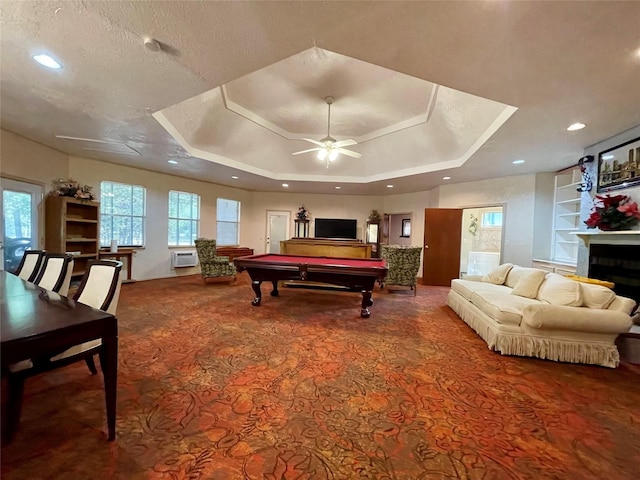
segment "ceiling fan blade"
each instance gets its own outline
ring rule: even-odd
[[[304,140],[319,146],[322,147],[326,146],[321,142],[316,140],[315,140],[307,138],[302,138],[302,140]]]
[[[355,158],[361,158],[362,155],[360,153],[345,149],[341,148],[338,148],[339,153]]]
[[[356,145],[358,142],[352,139],[346,139],[348,140],[344,140],[336,142],[333,145],[334,147],[339,148],[349,146]]]
[[[305,150],[301,151],[295,152],[291,155],[296,155],[310,152],[317,151],[321,150],[321,148],[314,148]]]

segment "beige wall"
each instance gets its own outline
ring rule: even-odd
[[[24,179],[50,186],[52,179],[71,176],[82,183],[93,185],[98,196],[100,182],[106,180],[141,185],[147,189],[146,248],[136,255],[133,270],[135,279],[144,279],[175,276],[177,271],[171,269],[171,250],[167,245],[168,190],[183,190],[201,195],[201,220],[200,235],[213,238],[216,233],[216,198],[221,197],[241,201],[241,220],[240,245],[253,248],[256,253],[265,252],[266,210],[290,211],[291,215],[291,231],[293,235],[293,221],[300,205],[304,204],[313,218],[355,218],[358,222],[359,238],[363,239],[366,220],[372,209],[391,214],[410,213],[412,221],[411,245],[422,246],[424,234],[424,208],[459,208],[481,206],[492,204],[505,204],[505,237],[503,261],[528,265],[532,259],[534,216],[545,216],[540,210],[534,211],[536,188],[540,189],[540,177],[536,186],[536,175],[526,175],[453,185],[444,185],[431,190],[407,194],[380,196],[357,196],[255,192],[77,157],[68,157],[64,154],[6,131],[0,131],[2,143],[0,169],[1,175]],[[198,269],[178,269],[178,274],[198,273]]]
[[[51,190],[53,180],[59,178],[65,178],[69,176],[67,155],[58,151],[27,139],[5,130],[0,130],[0,172],[2,176],[44,185],[46,191]]]
[[[406,194],[402,194],[385,196],[383,209],[379,210],[387,214],[404,214],[409,213],[412,221],[410,244],[413,246],[422,246],[424,238],[424,209],[432,206],[433,190]]]
[[[411,245],[421,246],[424,238],[424,208],[468,208],[492,205],[504,205],[504,247],[502,261],[528,266],[531,265],[533,246],[534,209],[536,189],[536,176],[532,174],[507,177],[482,181],[439,186],[429,191],[398,195],[384,196],[384,213],[403,213],[409,211],[412,215],[412,226]],[[553,189],[552,177],[547,178]],[[541,233],[549,236],[551,231]]]
[[[216,238],[216,199],[219,197],[241,201],[241,244],[255,248],[251,238],[247,233],[243,225],[252,225],[252,212],[244,206],[250,205],[252,196],[248,191],[144,170],[76,157],[69,157],[69,170],[71,176],[93,186],[96,196],[100,196],[100,184],[103,180],[138,185],[144,187],[147,194],[145,231],[146,247],[136,253],[133,265],[133,274],[135,279],[146,279],[198,273],[199,267],[171,269],[171,253],[173,249],[168,247],[168,195],[170,190],[184,191],[197,194],[201,196],[200,233],[201,237]],[[194,248],[181,248],[190,250]]]
[[[530,267],[532,259],[534,231],[534,214],[536,183],[536,176],[532,174],[507,177],[474,182],[440,186],[438,208],[466,208],[504,204],[503,219],[504,250],[502,261]]]
[[[254,249],[256,253],[265,251],[266,245],[266,211],[288,211],[291,215],[290,228],[291,236],[294,236],[294,219],[299,207],[304,204],[311,216],[310,229],[310,236],[314,236],[314,218],[341,218],[357,220],[358,238],[363,240],[367,217],[372,209],[382,211],[383,203],[383,198],[378,196],[334,195],[261,192],[253,192],[253,201],[251,206],[252,220],[248,226],[250,235],[254,242]]]
[[[389,244],[394,245],[405,245],[407,246],[411,245],[411,240],[413,236],[413,230],[409,237],[402,237],[402,227],[404,219],[409,219],[411,222],[411,216],[410,212],[405,214],[394,214],[390,215],[389,236]]]
[[[0,129],[0,177],[24,181],[41,186],[43,193],[51,191],[53,179],[68,177],[68,159],[67,155],[58,151],[5,130]],[[37,206],[38,212],[38,248],[44,248],[44,202],[40,201]]]

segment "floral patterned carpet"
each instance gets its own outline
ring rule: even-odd
[[[2,449],[2,479],[14,479],[400,479],[637,479],[640,462],[640,367],[626,364],[614,369],[504,356],[488,350],[485,343],[444,304],[448,288],[419,287],[416,298],[411,292],[375,292],[371,318],[359,318],[360,294],[283,288],[278,299],[265,294],[261,307],[250,306],[253,293],[245,272],[235,285],[203,283],[199,275],[123,285],[119,308],[120,336],[117,441],[107,442],[101,374],[92,377],[83,363],[27,380],[21,428],[15,441]]]

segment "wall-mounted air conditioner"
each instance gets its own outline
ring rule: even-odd
[[[197,253],[194,249],[190,251],[174,251],[172,254],[172,268],[191,267],[198,265],[198,258]]]

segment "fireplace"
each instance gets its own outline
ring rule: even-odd
[[[585,248],[580,247],[578,253],[578,261],[577,270],[579,275],[586,275],[592,278],[609,281],[615,284],[614,290],[617,294],[633,299],[640,304],[640,230],[622,231],[589,231],[576,232],[577,237],[582,240]]]
[[[615,283],[614,291],[618,294],[626,297],[633,298],[636,302],[640,302],[640,246],[634,245],[600,244],[591,244],[589,248],[589,256],[588,277],[609,281]]]

